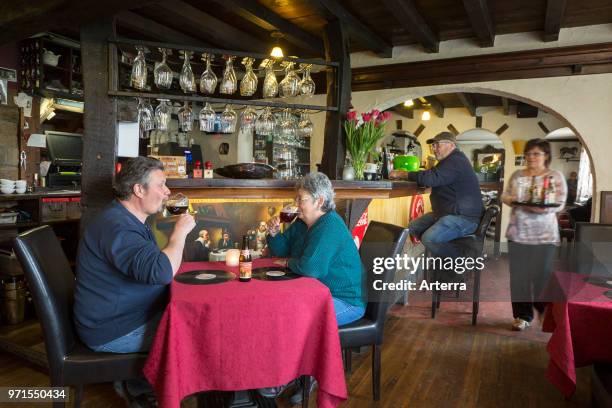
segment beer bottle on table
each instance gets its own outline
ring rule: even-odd
[[[543,184],[541,194],[540,193],[541,198],[540,202],[543,204],[548,204],[549,184],[550,181],[548,176],[545,176],[543,180]]]
[[[247,282],[251,280],[252,270],[252,260],[251,256],[248,242],[249,242],[247,235],[243,235],[243,247],[240,255],[239,262],[239,280],[242,282]]]

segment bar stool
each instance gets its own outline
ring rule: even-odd
[[[487,231],[493,219],[499,214],[500,208],[496,205],[492,205],[486,209],[476,230],[473,234],[453,240],[449,243],[459,250],[459,252],[465,256],[476,258],[484,256],[484,244]],[[474,268],[469,272],[473,273],[472,316],[472,325],[476,325],[479,308],[480,282],[481,270]],[[441,294],[439,289],[432,291],[432,305],[431,316],[435,319],[436,311],[440,308]],[[441,277],[439,271],[434,270],[430,277],[432,282],[439,281]],[[456,296],[460,295],[457,290]]]

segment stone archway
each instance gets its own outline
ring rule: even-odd
[[[505,90],[503,85],[520,82],[518,81],[487,82],[485,87],[481,84],[457,84],[410,88],[404,88],[375,91],[358,92],[353,94],[352,103],[355,109],[362,112],[377,109],[382,111],[401,103],[406,100],[446,93],[477,93],[488,94],[508,98],[532,105],[550,114],[571,129],[578,138],[589,156],[593,178],[593,202],[592,221],[596,219],[599,206],[599,200],[597,196],[597,174],[594,159],[588,141],[584,138],[579,129],[575,126],[562,114],[552,107],[554,101],[547,102],[547,97],[531,98]],[[508,153],[513,151],[512,145],[503,144]],[[511,155],[507,154],[506,159]]]

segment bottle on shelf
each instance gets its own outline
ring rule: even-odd
[[[252,259],[250,253],[248,236],[244,234],[243,239],[243,245],[239,260],[239,281],[244,282],[248,282],[251,280],[252,270]]]
[[[194,179],[203,177],[203,172],[200,160],[197,160],[193,171],[193,177]]]

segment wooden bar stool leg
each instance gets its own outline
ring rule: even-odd
[[[308,408],[310,391],[311,381],[311,379],[309,375],[304,375],[306,376],[302,376],[303,389],[302,390],[302,408]]]

